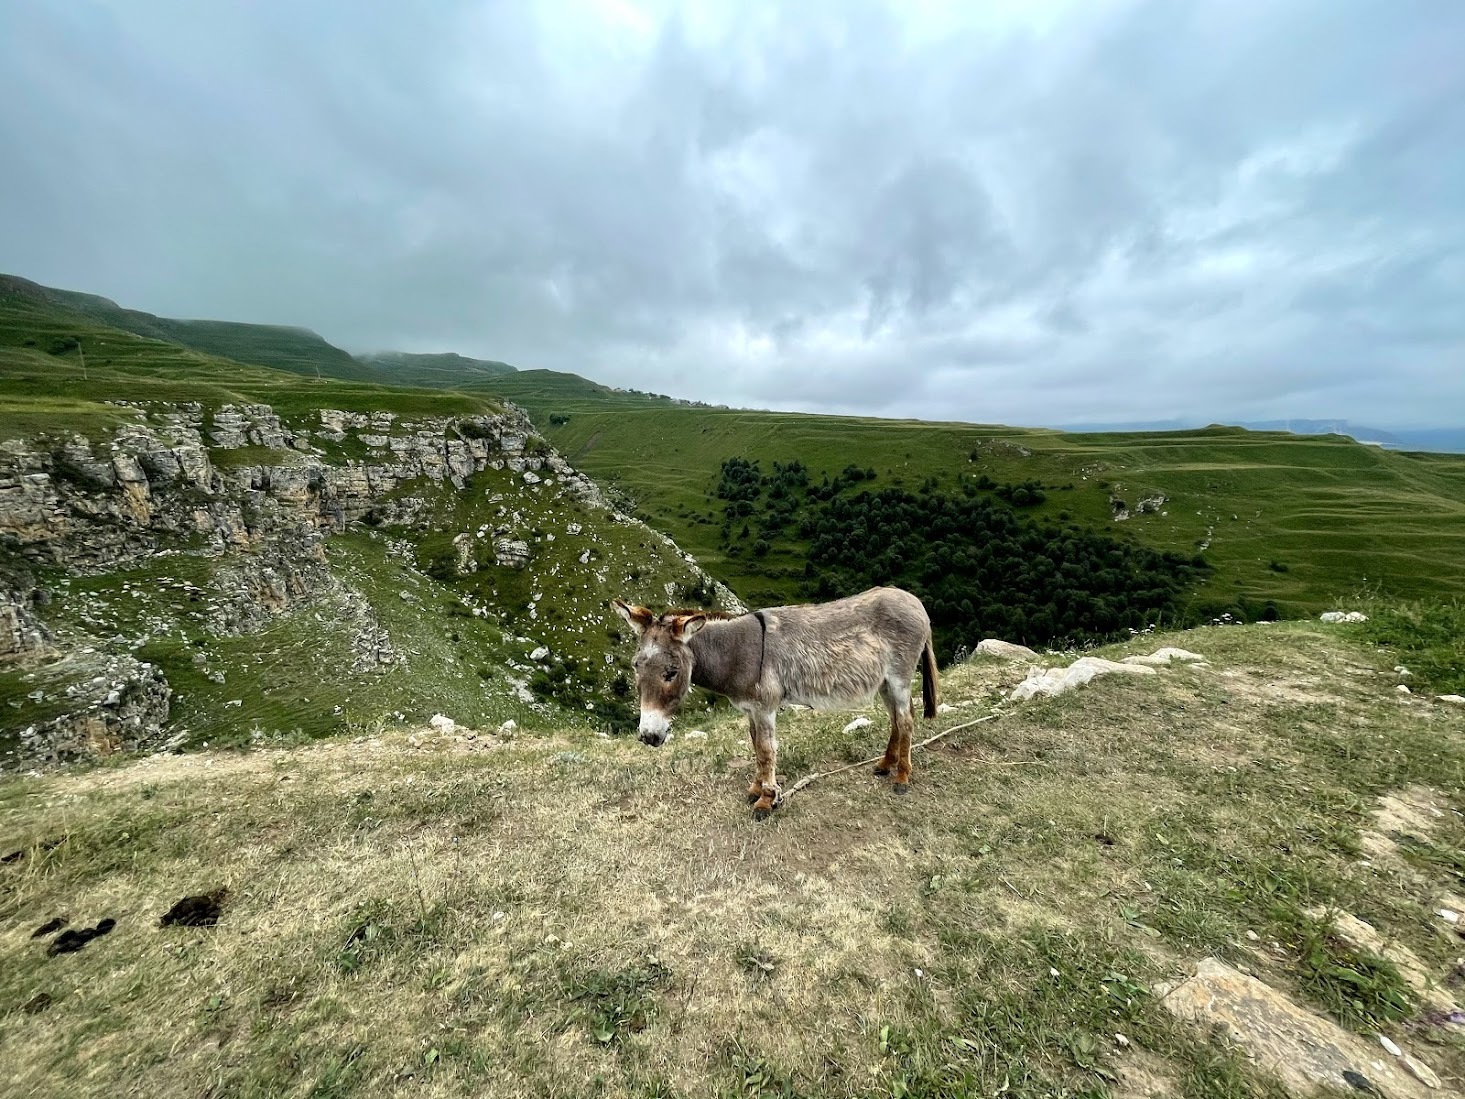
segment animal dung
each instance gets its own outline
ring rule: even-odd
[[[115,927],[116,921],[111,918],[104,918],[95,927],[64,931],[47,947],[47,955],[53,957],[60,954],[77,952],[94,939],[107,934]]]
[[[209,893],[184,897],[169,909],[160,919],[160,926],[181,926],[192,927],[216,925],[220,917],[222,905],[228,894],[228,889],[220,888]]]
[[[56,917],[41,925],[32,932],[31,937],[33,939],[44,937],[64,928],[69,921],[64,917]]]

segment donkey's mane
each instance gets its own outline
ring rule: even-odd
[[[704,617],[710,620],[730,620],[741,616],[718,610],[707,610],[691,608],[668,608],[662,615],[667,616],[675,616],[679,617],[695,615]]]

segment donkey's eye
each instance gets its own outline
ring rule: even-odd
[[[679,676],[679,668],[672,666],[667,668],[663,675],[663,679],[667,682],[672,682]]]

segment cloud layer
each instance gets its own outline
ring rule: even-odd
[[[448,350],[582,373],[601,381],[733,404],[1023,423],[1184,418],[1344,417],[1386,425],[1465,422],[1465,5],[1352,2],[865,2],[676,5],[619,0],[363,5],[346,1],[207,5],[140,0],[15,0],[0,12],[0,268],[160,313],[307,325],[350,349]]]

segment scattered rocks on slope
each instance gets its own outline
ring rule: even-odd
[[[20,730],[19,744],[26,757],[41,763],[56,763],[82,758],[104,756],[120,750],[146,750],[164,742],[172,691],[159,668],[128,655],[107,656],[95,653],[72,653],[46,669],[49,682],[66,682],[67,713]]]

